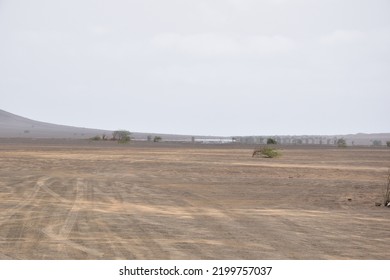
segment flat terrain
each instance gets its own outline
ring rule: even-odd
[[[282,157],[274,159],[252,158],[252,146],[242,146],[136,143],[125,145],[114,143],[94,143],[86,141],[16,141],[2,139],[0,143],[0,259],[390,259],[390,208],[375,207],[375,202],[382,202],[381,192],[386,180],[387,170],[390,166],[390,149],[350,148],[345,149],[310,147],[281,147]]]

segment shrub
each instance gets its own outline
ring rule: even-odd
[[[386,143],[387,147],[390,147],[390,141],[387,141]]]
[[[276,140],[272,138],[268,138],[267,140],[267,144],[277,144],[277,141]]]
[[[339,139],[338,139],[336,143],[338,147],[343,148],[345,148],[347,146],[346,141],[345,139],[341,138]]]
[[[159,136],[155,136],[153,140],[153,142],[158,142],[162,141],[162,138]]]
[[[382,146],[382,141],[380,140],[373,140],[372,142],[372,146]]]
[[[129,131],[125,130],[118,130],[113,132],[113,140],[118,140],[118,143],[126,143],[130,141],[131,139],[130,137],[131,133]]]
[[[97,135],[89,139],[95,141],[100,141],[101,139],[101,137]]]
[[[280,156],[280,154],[276,149],[268,147],[263,147],[255,149],[252,155],[252,157],[259,156],[266,158],[274,158],[278,156]]]

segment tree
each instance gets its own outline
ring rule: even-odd
[[[339,139],[338,139],[336,143],[337,143],[337,146],[343,148],[347,146],[346,141],[345,139],[341,138]]]
[[[390,147],[390,141],[387,141],[386,143],[387,147]]]
[[[125,143],[130,141],[131,140],[130,136],[131,134],[129,131],[125,130],[118,130],[113,132],[113,140],[117,140],[119,144],[120,143]]]
[[[153,140],[154,142],[158,142],[162,141],[162,138],[159,136],[155,136]]]
[[[267,144],[277,144],[277,141],[276,140],[272,138],[268,138],[267,140]]]
[[[90,139],[90,140],[97,141],[101,140],[101,137],[98,135],[95,136],[91,138]]]
[[[373,146],[382,146],[382,141],[380,140],[373,140],[372,143]]]

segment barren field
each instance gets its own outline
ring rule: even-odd
[[[351,148],[341,149],[310,147],[281,147],[282,157],[274,159],[252,158],[252,147],[229,145],[210,145],[135,143],[124,145],[113,143],[94,143],[86,141],[22,141],[0,140],[0,259],[390,259],[390,208],[375,207],[375,202],[382,202],[381,195],[390,163],[390,149]]]

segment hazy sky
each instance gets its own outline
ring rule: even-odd
[[[131,131],[210,135],[332,134],[367,132],[390,132],[390,0],[140,0],[0,0],[0,109],[38,120],[77,126],[110,129],[127,129]]]

